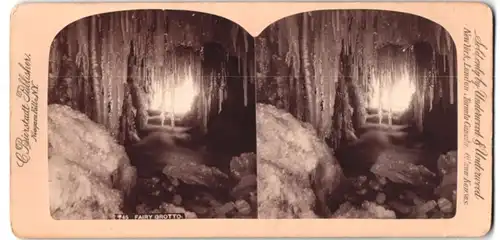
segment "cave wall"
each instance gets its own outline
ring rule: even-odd
[[[329,11],[317,11],[299,14],[284,18],[268,27],[256,40],[257,102],[269,103],[286,110],[301,120],[309,122],[315,127],[321,137],[329,137],[334,148],[363,122],[365,115],[364,111],[377,76],[390,76],[391,81],[405,74],[415,81],[418,98],[414,110],[414,116],[423,126],[424,102],[429,101],[430,85],[430,79],[440,79],[440,85],[435,87],[454,86],[456,80],[450,72],[456,72],[456,55],[454,43],[449,35],[441,26],[419,16],[389,11],[357,10],[333,10]],[[426,42],[431,46],[432,66],[420,68],[429,70],[424,78],[423,72],[417,69],[415,61],[415,49],[413,45],[418,42]],[[451,71],[438,73],[436,65],[439,60]],[[442,89],[441,94],[450,98],[450,102],[457,97],[453,93]],[[395,46],[403,55],[384,50],[389,45]],[[437,76],[443,74],[449,77]]]
[[[146,111],[158,105],[158,97],[174,84],[178,84],[190,77],[195,83],[198,94],[194,104],[196,112],[188,114],[205,128],[209,117],[220,111],[224,99],[242,97],[239,105],[245,105],[252,101],[254,96],[253,85],[253,38],[237,25],[223,18],[202,13],[183,11],[137,10],[100,14],[81,19],[72,23],[59,32],[52,44],[50,52],[48,104],[54,103],[65,104],[88,115],[92,120],[103,125],[123,143],[128,137],[128,132],[145,124]],[[242,81],[235,85],[234,81]]]
[[[458,127],[457,104],[458,99],[457,92],[457,70],[455,65],[449,64],[449,56],[443,55],[438,53],[433,55],[417,54],[417,75],[424,85],[425,91],[419,92],[415,99],[419,99],[413,108],[415,115],[416,124],[424,135],[426,141],[437,151],[441,153],[445,153],[452,150],[457,150],[458,135],[457,131]],[[415,44],[416,50],[422,49],[421,53],[425,52],[424,49],[431,50],[431,45],[424,43]]]

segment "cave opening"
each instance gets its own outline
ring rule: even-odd
[[[412,97],[416,90],[415,87],[415,83],[414,74],[411,73],[412,63],[408,54],[409,50],[401,46],[389,44],[377,50],[378,52],[378,63],[370,86],[371,92],[368,97],[368,107],[378,111],[376,112],[401,113],[409,108]]]

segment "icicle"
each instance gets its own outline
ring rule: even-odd
[[[314,28],[316,24],[314,22],[314,18],[311,12],[307,12],[306,14],[309,19],[310,17],[310,21],[308,22],[309,26],[308,24],[308,30],[309,28],[311,32],[315,32],[315,28]]]
[[[277,34],[278,36],[278,55],[281,56],[285,55],[285,48],[287,33],[287,27],[286,23],[287,22],[283,23],[280,21]]]
[[[125,25],[126,33],[128,34],[130,31],[129,14],[129,11],[125,11]]]
[[[238,56],[237,63],[238,67],[237,67],[238,69],[237,70],[238,74],[241,74],[241,64],[242,58],[240,53],[238,51],[237,56]]]
[[[383,87],[380,80],[377,79],[377,83],[378,83],[376,87],[378,88],[378,99],[379,105],[378,103],[378,108],[379,124],[383,124],[382,123],[383,114],[382,116],[383,101],[382,97],[383,97],[381,93],[382,93]]]
[[[335,27],[336,25],[336,31],[338,32],[340,31],[340,27],[341,23],[340,22],[340,15],[338,10],[333,13],[335,13],[336,21],[334,25]]]
[[[436,24],[436,32],[437,44],[438,52],[442,54],[443,54],[445,48],[443,46],[444,43],[442,37],[443,39],[443,34],[446,35],[447,35],[446,32],[443,31],[443,28]]]
[[[220,85],[218,91],[219,97],[218,101],[219,99],[218,104],[218,112],[219,114],[222,110],[222,106],[224,95],[223,91],[223,87],[224,86]]]
[[[450,53],[451,53],[452,50],[452,45],[454,45],[454,44],[450,35],[446,32],[446,36],[445,40],[446,38],[447,52]],[[451,55],[453,54],[449,54]]]
[[[232,27],[231,30],[231,37],[234,51],[237,52],[238,52],[237,45],[237,41],[239,30],[239,28],[237,27]]]
[[[179,64],[177,64],[177,54],[175,50],[172,53],[173,56],[171,60],[173,64],[171,72],[173,76],[171,85],[170,89],[171,93],[171,126],[175,128],[175,104],[176,106],[175,97],[176,93],[175,91],[176,87],[178,84],[178,76],[180,72],[179,69]]]
[[[388,121],[388,125],[392,126],[392,105],[390,104],[389,105]],[[393,88],[394,84],[391,84],[391,85],[388,96],[387,96],[389,99],[388,103],[390,103],[391,103],[393,99],[392,100],[392,96]]]
[[[328,70],[323,67],[316,67],[315,72],[316,77],[315,78],[317,82],[316,86],[317,96],[317,103],[318,115],[317,117],[318,127],[320,131],[320,137],[326,137],[327,131],[329,130],[325,126],[329,117],[326,105],[330,104],[327,98],[328,93],[327,89],[330,78],[324,76],[328,75]],[[320,19],[320,25],[321,27],[319,31],[317,31],[320,36],[320,43],[315,44],[314,51],[316,57],[313,58],[316,63],[312,66],[324,66],[328,63],[328,59],[329,51],[326,47],[327,37],[328,37],[326,17],[326,13],[322,12]]]
[[[301,44],[304,75],[306,92],[307,100],[307,104],[309,111],[309,116],[308,120],[314,124],[315,122],[315,114],[316,112],[315,107],[315,103],[314,86],[313,77],[311,71],[312,65],[311,67],[309,47],[308,45],[309,33],[308,25],[309,27],[309,16],[304,12],[302,20],[302,37],[303,39]]]
[[[423,82],[422,81],[422,86],[421,90],[423,94],[422,95],[420,101],[421,105],[420,103],[421,114],[420,117],[423,125],[423,117],[425,105],[425,94],[427,90],[429,83],[432,83],[436,77],[437,76],[436,71],[434,67],[432,67],[431,71],[430,76],[426,76]],[[434,64],[431,66],[435,66]]]
[[[114,82],[109,79],[111,79],[110,75],[117,74],[113,71],[115,70],[113,66],[107,66],[113,57],[112,52],[110,49],[113,43],[112,42],[114,39],[112,35],[110,37],[109,32],[104,33],[102,23],[102,18],[97,18],[100,20],[98,21],[100,32],[102,35],[101,42],[101,69],[107,69],[107,71],[102,71],[102,76],[103,92],[103,104],[105,113],[104,120],[105,126],[112,129],[113,128],[112,115],[114,108],[114,102],[117,101],[112,99],[112,93]],[[109,29],[112,22],[112,18],[106,17],[106,19],[110,19],[106,25]],[[110,132],[114,135],[114,130]]]
[[[447,70],[447,60],[446,55],[443,55],[442,58],[443,63],[442,61],[443,64],[443,71],[446,72]]]
[[[203,94],[203,99],[204,113],[203,117],[204,125],[204,131],[207,131],[208,125],[208,118],[210,107],[210,100],[209,96],[211,91],[211,84],[208,82],[206,86],[208,86],[208,88],[202,88]]]
[[[170,85],[170,92],[171,100],[170,98],[171,103],[170,104],[171,108],[170,111],[170,115],[171,127],[175,127],[175,92],[175,75],[173,80],[174,80]]]
[[[243,36],[245,49],[245,53],[249,53],[248,52],[249,45],[247,37],[244,32],[243,34],[242,32]]]
[[[248,69],[246,55],[245,53],[245,57],[243,63],[243,81],[244,99],[244,106],[246,107],[248,104]]]
[[[216,84],[216,77],[214,71],[212,70],[210,75],[210,79],[209,84],[210,86],[208,94],[207,92],[208,98],[207,102],[208,108],[208,113],[210,114],[212,110],[212,100],[213,102],[212,96],[216,90],[216,88],[214,91],[215,86],[213,85]],[[208,117],[207,115],[207,119],[208,120]],[[207,123],[209,122],[207,121]]]
[[[432,81],[429,86],[429,107],[430,105],[429,109],[429,113],[432,109],[434,104],[433,105],[434,97],[434,91],[435,85],[434,87],[436,80],[434,79],[432,79]]]
[[[450,54],[448,61],[449,67],[449,75],[448,73],[449,79],[449,84],[450,96],[449,94],[450,100],[450,104],[454,104],[454,79],[455,72],[454,61],[453,54]]]

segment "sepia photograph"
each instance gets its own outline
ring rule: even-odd
[[[379,2],[216,2],[138,2],[134,3],[19,3],[11,10],[9,67],[10,77],[10,211],[11,231],[19,238],[184,238],[388,237],[486,236],[492,228],[493,121],[494,21],[492,8],[484,3],[411,2],[403,3]]]
[[[55,219],[153,219],[161,213],[163,217],[194,218],[257,218],[256,156],[254,58],[253,37],[236,24],[224,18],[204,13],[173,10],[132,10],[93,15],[75,21],[64,27],[54,39],[50,49],[48,91],[48,146],[50,214]]]
[[[455,45],[449,33],[441,25],[422,17],[407,13],[377,10],[323,10],[301,13],[283,18],[270,25],[255,40],[256,76],[256,114],[258,186],[258,217],[270,219],[297,218],[421,219],[434,218],[453,218],[456,210],[457,172],[457,55]]]

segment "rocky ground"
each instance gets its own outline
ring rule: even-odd
[[[244,153],[238,157],[234,157],[231,161],[230,174],[226,175],[215,168],[211,168],[196,164],[191,167],[198,169],[203,168],[211,169],[194,177],[190,170],[185,170],[190,168],[178,168],[174,166],[167,166],[162,173],[150,178],[139,178],[137,185],[137,205],[134,212],[139,214],[154,213],[186,213],[186,218],[255,218],[257,201],[256,194],[256,173],[251,169],[255,169],[255,153]],[[224,177],[228,179],[227,184],[221,187],[214,186],[209,179],[215,174]]]
[[[455,150],[439,156],[430,154],[418,147],[407,147],[391,148],[382,152],[368,173],[346,177],[330,149],[310,125],[298,121],[290,114],[271,106],[259,104],[257,108],[257,144],[259,154],[257,160],[255,153],[244,153],[231,159],[228,172],[194,161],[185,161],[182,157],[171,162],[155,175],[147,177],[138,177],[123,147],[115,142],[105,129],[88,119],[85,115],[65,106],[50,105],[48,110],[49,144],[49,176],[50,212],[55,219],[112,219],[118,213],[185,213],[187,218],[313,218],[321,217],[317,210],[322,201],[340,201],[327,217],[336,218],[449,218],[454,217],[456,206],[457,172],[457,154]],[[347,181],[352,188],[347,193],[340,190]],[[436,167],[422,164],[422,159],[431,160]]]
[[[347,202],[334,214],[335,217],[406,218],[451,218],[455,215],[456,203],[457,175],[457,151],[451,151],[440,156],[431,153],[421,146],[410,148],[406,146],[395,146],[384,151],[378,156],[377,161],[366,174],[349,177],[355,189],[346,195]]]
[[[296,120],[291,114],[269,105],[259,104],[257,108],[258,169],[259,218],[315,218],[319,217],[338,218],[452,218],[456,210],[457,166],[456,150],[442,155],[431,154],[418,144],[412,145],[402,143],[397,147],[392,147],[383,151],[369,170],[361,174],[346,176],[348,183],[343,182],[344,173],[328,146],[320,139],[310,125]],[[328,204],[333,212],[327,216],[322,216],[317,210],[318,201],[325,192],[329,193]],[[324,166],[330,166],[334,171],[323,171]],[[317,179],[321,180],[322,186],[314,186]],[[348,191],[342,191],[342,185],[348,185]],[[330,201],[338,201],[342,203],[337,204]],[[429,161],[435,167],[429,167]]]
[[[456,205],[457,173],[457,151],[452,151],[440,155],[431,150],[417,135],[413,136],[404,131],[405,125],[388,125],[372,123],[367,123],[367,129],[375,129],[384,131],[394,138],[395,145],[382,151],[368,172],[349,177],[355,189],[346,196],[347,201],[333,216],[338,217],[403,218],[451,218],[455,215]]]
[[[456,152],[450,152],[445,155],[440,156],[438,162],[440,172],[437,177],[437,183],[432,183],[426,188],[418,185],[414,182],[403,182],[390,180],[391,175],[396,175],[396,172],[389,173],[380,175],[376,174],[358,176],[350,179],[357,190],[351,193],[347,196],[347,201],[335,212],[333,217],[340,218],[431,218],[453,218],[456,208],[456,159]],[[420,171],[406,168],[406,172],[419,171],[412,175],[414,178],[419,177]]]
[[[50,105],[48,110],[49,146],[49,173],[50,213],[56,219],[114,219],[116,214],[185,213],[187,218],[255,218],[257,213],[255,153],[244,153],[230,160],[230,170],[226,174],[220,170],[185,158],[196,154],[180,154],[154,176],[145,177],[137,174],[139,169],[132,166],[124,147],[118,144],[112,136],[101,126],[93,122],[85,115],[66,106],[58,105]]]

